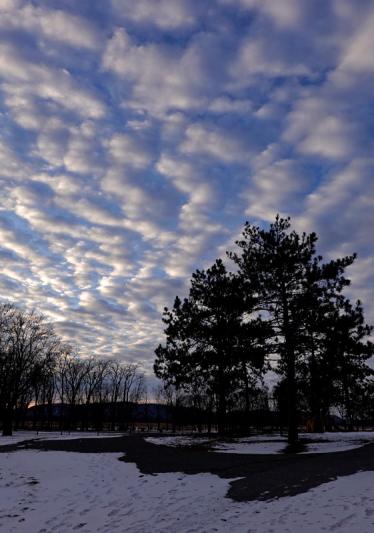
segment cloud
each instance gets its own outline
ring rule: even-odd
[[[372,178],[374,163],[373,159],[355,159],[338,171],[331,173],[328,180],[322,183],[311,193],[306,198],[306,216],[311,218],[307,225],[316,225],[324,239],[337,243],[342,247],[347,243],[353,250],[365,248],[369,243],[371,227],[374,222],[373,208],[374,204],[374,186]],[[325,225],[330,217],[338,222],[327,229]],[[362,216],[365,224],[358,223]]]
[[[222,129],[215,127],[210,127],[200,124],[193,124],[186,129],[186,138],[180,147],[181,152],[187,154],[203,154],[228,163],[233,162],[239,163],[248,159],[249,155],[248,146],[243,139],[234,135],[229,135]]]
[[[359,258],[352,270],[352,297],[363,297],[370,321],[374,319],[372,280],[372,160],[373,146],[370,108],[373,89],[371,46],[372,7],[370,2],[285,0],[214,0],[205,3],[188,0],[115,0],[106,3],[34,0],[0,0],[0,188],[0,256],[2,263],[0,286],[3,297],[42,311],[56,323],[57,331],[79,345],[83,353],[136,360],[150,373],[154,348],[162,338],[161,312],[165,305],[171,305],[176,294],[185,295],[192,270],[208,266],[237,239],[245,219],[264,225],[278,212],[292,215],[296,228],[320,233],[320,247],[326,257],[359,251]]]
[[[213,100],[209,105],[209,111],[220,114],[238,113],[239,114],[250,114],[253,110],[252,104],[250,100],[242,99],[236,99],[230,98],[226,96],[222,96]]]
[[[152,161],[153,151],[151,145],[145,140],[136,136],[124,133],[117,133],[112,137],[108,143],[108,148],[111,155],[117,164],[138,168],[144,168],[150,165]]]
[[[302,21],[305,10],[305,2],[302,0],[279,0],[275,2],[271,0],[221,0],[221,4],[236,6],[253,11],[263,16],[268,17],[277,25],[283,28],[287,28],[294,27]]]
[[[148,112],[158,116],[169,110],[185,110],[199,108],[211,96],[212,90],[211,83],[223,84],[228,75],[230,54],[227,50],[227,40],[211,33],[203,32],[195,34],[185,49],[179,45],[173,46],[160,42],[138,43],[122,28],[117,28],[108,42],[103,57],[102,65],[104,70],[112,72],[131,85],[131,96],[126,103],[129,107]],[[217,50],[221,51],[221,59],[217,55]]]
[[[0,44],[0,74],[8,83],[4,85],[5,94],[22,98],[33,96],[48,101],[52,101],[57,105],[89,118],[101,118],[104,114],[106,106],[89,91],[82,87],[65,68],[57,68],[29,59],[26,54],[22,55],[12,43]]]
[[[24,177],[27,171],[27,167],[25,163],[20,159],[18,155],[12,147],[5,140],[0,138],[0,176],[6,177],[19,178]]]
[[[163,30],[170,31],[195,25],[197,21],[196,19],[197,13],[203,10],[197,9],[193,2],[185,0],[175,0],[171,3],[167,0],[154,0],[152,3],[147,0],[138,0],[135,4],[129,0],[110,0],[115,13],[123,22],[130,21],[139,24],[153,25],[158,27]]]
[[[294,208],[302,199],[310,187],[311,179],[310,173],[307,168],[303,168],[298,161],[289,159],[277,159],[271,163],[262,165],[260,163],[251,177],[249,189],[244,195],[248,203],[246,211],[246,215],[253,217],[257,220],[265,220],[271,222],[274,218],[274,213],[280,212],[284,215],[288,215],[293,214]]]
[[[374,8],[368,15],[363,23],[349,40],[345,48],[343,56],[339,68],[345,71],[349,71],[355,73],[374,73],[374,59],[371,51],[374,45],[374,37],[373,33],[374,19]]]
[[[287,118],[289,126],[284,133],[283,137],[286,141],[295,143],[300,151],[306,154],[316,155],[337,160],[350,158],[359,148],[359,125],[355,125],[344,113],[344,110],[336,109],[336,102],[332,104],[331,100],[318,97],[302,98]]]
[[[39,39],[46,38],[53,41],[57,41],[73,47],[92,49],[96,49],[99,42],[99,32],[86,19],[71,14],[59,9],[54,10],[35,6],[29,3],[18,2],[14,2],[7,0],[0,3],[0,28],[11,29],[24,30],[35,36]]]
[[[247,82],[254,83],[256,76],[260,75],[268,77],[306,76],[311,74],[310,68],[305,64],[298,60],[297,54],[290,56],[288,52],[287,47],[277,46],[275,42],[270,42],[263,36],[255,38],[252,35],[241,44],[238,56],[232,66],[231,71],[234,77]]]

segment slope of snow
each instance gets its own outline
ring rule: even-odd
[[[310,441],[322,441],[320,442],[307,443],[307,449],[304,453],[328,453],[352,450],[374,441],[374,432],[325,432],[327,433],[313,434],[301,434],[300,437],[307,439]]]
[[[168,436],[166,437],[146,437],[144,440],[153,444],[159,445],[170,446],[174,447],[185,446],[189,447],[191,446],[212,443],[216,440],[215,439],[204,437],[177,436]]]
[[[238,438],[238,442],[228,443],[220,442],[216,443],[213,449],[214,452],[228,453],[241,454],[275,454],[283,452],[287,445],[286,441],[278,441],[262,442],[258,441],[253,442],[249,442],[246,440],[239,440]]]
[[[245,532],[268,533],[338,531],[342,533],[371,533],[374,529],[374,472],[364,472],[338,479],[299,495],[266,502],[235,502],[225,497],[229,481],[210,474],[187,475],[175,473],[146,476],[141,474],[134,464],[119,462],[117,454],[80,454],[61,452],[39,452],[31,450],[0,454],[0,530],[9,533],[51,532],[62,533],[69,531],[113,533],[162,533],[166,531],[182,533],[203,532],[207,533],[220,532],[241,533]]]
[[[358,441],[358,442],[363,441],[370,442],[374,441],[374,431],[359,431],[355,432],[336,432],[314,433],[301,433],[300,436],[302,438],[306,438],[310,440],[347,441],[351,442]]]
[[[48,432],[38,431],[40,432],[32,431],[17,431],[11,436],[0,436],[0,446],[16,444],[24,441],[36,439],[41,440],[70,440],[86,438],[103,438],[123,436],[125,434],[113,433],[80,432]]]
[[[304,454],[319,453],[331,453],[342,452],[352,450],[361,447],[367,443],[362,443],[345,441],[339,442],[330,441],[328,442],[318,442],[307,444],[306,450],[298,453]]]
[[[203,437],[174,436],[172,437],[151,437],[144,439],[154,444],[169,446],[189,446],[201,444],[210,444],[214,452],[242,454],[271,454],[282,453],[288,444],[285,436],[274,435],[257,435],[249,437],[233,439],[229,442]],[[301,439],[307,439],[315,442],[306,444],[306,450],[302,453],[306,454],[313,453],[331,453],[351,450],[357,448],[374,441],[374,432],[335,432],[330,433],[329,432],[316,434],[304,433],[300,435]]]

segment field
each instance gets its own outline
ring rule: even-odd
[[[286,454],[278,452],[283,438],[274,435],[219,443],[197,438],[150,436],[109,436],[42,434],[27,433],[0,441],[0,531],[6,533],[16,532],[39,533],[78,531],[83,533],[94,532],[168,533],[207,532],[249,532],[264,533],[336,531],[350,533],[368,533],[374,531],[374,454],[373,433],[357,434],[327,434],[313,437],[310,453]]]

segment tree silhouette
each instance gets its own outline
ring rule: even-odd
[[[59,353],[60,343],[53,330],[52,326],[45,321],[44,317],[34,312],[28,313],[22,311],[9,304],[5,304],[0,307],[0,406],[3,431],[3,435],[11,435],[15,410],[18,404],[29,403],[33,390],[37,389],[42,382],[45,374],[54,362]]]
[[[291,231],[290,218],[282,218],[278,215],[268,230],[246,223],[243,233],[243,238],[236,243],[242,253],[230,252],[229,256],[238,266],[240,275],[258,296],[258,308],[271,316],[275,344],[274,349],[280,358],[278,369],[285,378],[288,402],[288,442],[292,445],[298,441],[298,388],[297,369],[305,355],[306,343],[310,341],[313,328],[311,318],[314,310],[318,310],[324,293],[338,294],[348,282],[343,276],[344,269],[354,261],[355,255],[331,262],[325,265],[321,263],[322,257],[316,255],[316,247],[317,237],[315,233],[299,235],[296,231]]]
[[[209,270],[198,270],[193,274],[188,298],[182,301],[177,297],[171,310],[165,308],[163,320],[166,325],[166,344],[157,348],[154,368],[156,375],[168,383],[188,390],[194,389],[203,380],[204,385],[217,399],[218,429],[220,434],[224,434],[228,403],[233,392],[245,382],[249,385],[248,375],[251,370],[262,371],[264,367],[265,339],[268,334],[268,324],[259,317],[246,319],[245,314],[248,310],[250,297],[248,293],[243,297],[243,282],[238,276],[228,274],[222,260],[217,260]]]

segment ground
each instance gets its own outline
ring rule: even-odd
[[[39,440],[30,441],[30,435],[21,434],[0,442],[0,531],[6,533],[92,532],[169,533],[235,532],[274,533],[292,532],[315,533],[326,531],[350,533],[368,533],[374,531],[374,444],[362,444],[373,439],[374,435],[324,435],[322,443],[318,437],[310,445],[340,442],[357,448],[339,452],[303,454],[260,454],[258,450],[263,439],[264,450],[269,451],[266,444],[283,441],[278,437],[264,437],[221,443],[224,453],[212,450],[216,445],[196,439],[132,436],[103,436],[99,438],[85,435],[31,435]],[[248,453],[255,445],[256,453]]]

